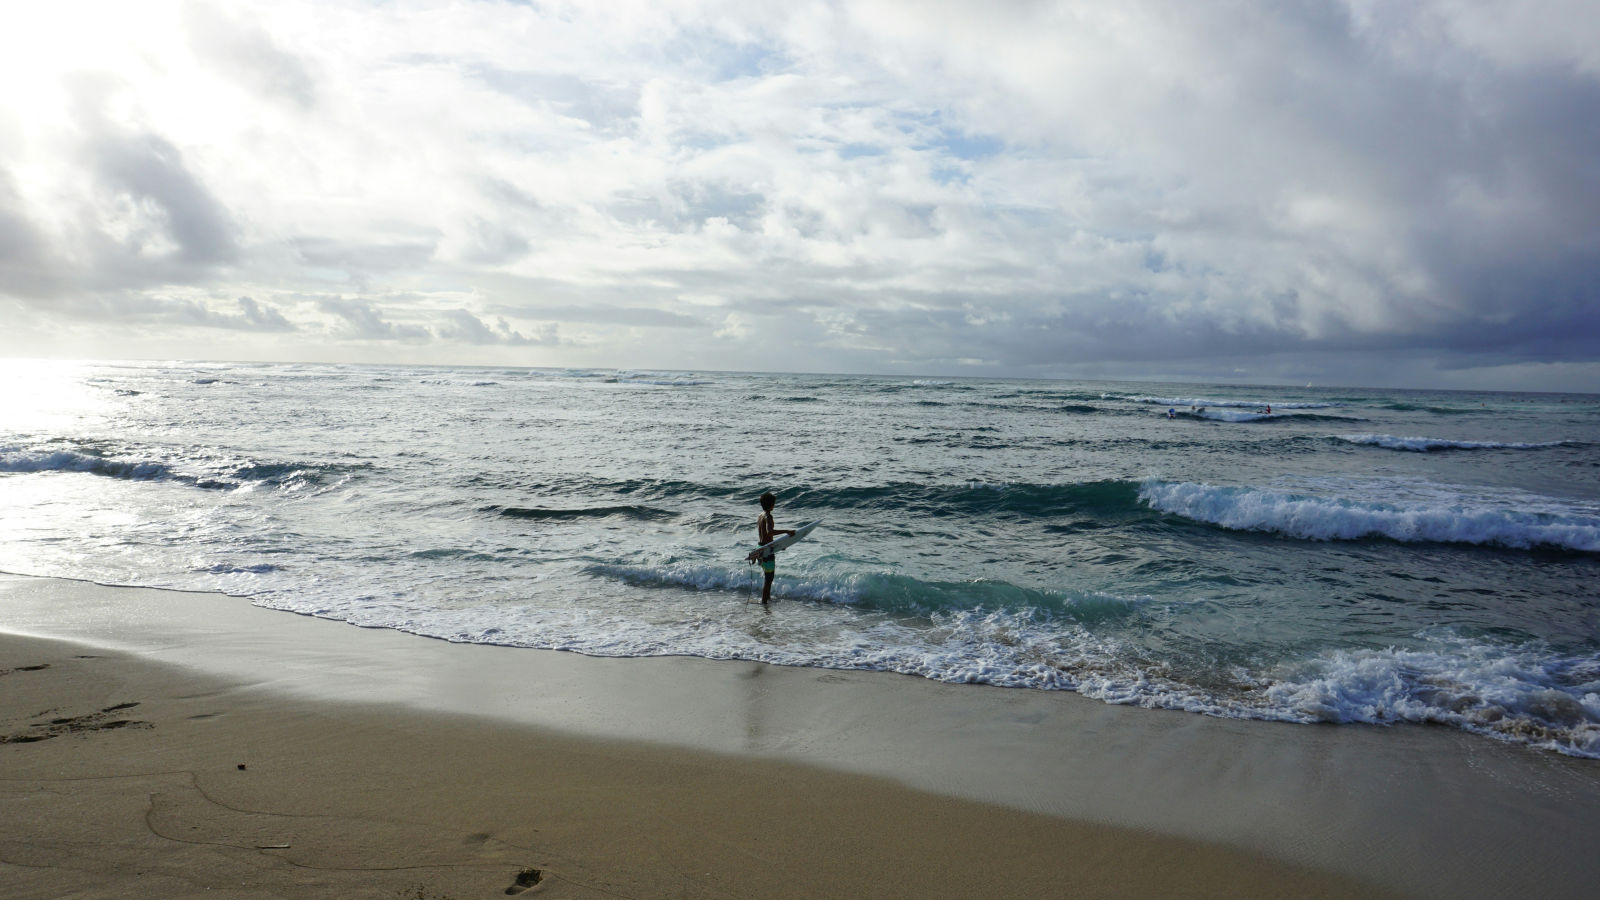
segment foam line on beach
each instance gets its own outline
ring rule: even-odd
[[[803,572],[784,578],[782,594],[785,599],[840,604],[898,617],[917,616],[920,625],[901,619],[884,622],[876,637],[839,646],[818,642],[794,652],[703,635],[697,653],[711,658],[746,658],[777,664],[895,672],[944,682],[1072,692],[1109,704],[1176,710],[1219,717],[1300,723],[1437,724],[1579,757],[1600,759],[1600,668],[1592,658],[1558,653],[1539,643],[1509,644],[1462,636],[1448,629],[1416,635],[1418,646],[1408,649],[1343,649],[1309,653],[1269,669],[1240,665],[1232,687],[1188,683],[1164,667],[1147,665],[1115,635],[1115,626],[1167,621],[1185,611],[1146,597],[1121,597],[1101,592],[1042,592],[1004,584],[931,584],[891,575],[822,576]],[[675,585],[699,591],[752,592],[754,581],[731,569],[677,564],[664,566],[596,566],[592,572],[636,584]],[[619,623],[603,647],[569,645],[561,649],[633,655],[648,649]]]
[[[1555,654],[1542,645],[1507,646],[1466,638],[1444,629],[1421,647],[1331,651],[1287,668],[1278,680],[1262,688],[1267,701],[1313,721],[1379,724],[1402,722],[1446,725],[1571,756],[1600,759],[1600,663],[1593,658]]]

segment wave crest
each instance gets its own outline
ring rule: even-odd
[[[1338,440],[1359,445],[1377,446],[1385,449],[1415,452],[1425,452],[1441,450],[1521,450],[1542,449],[1566,445],[1566,441],[1534,442],[1467,441],[1416,437],[1404,437],[1382,434],[1350,434],[1336,436]]]
[[[115,478],[135,480],[159,480],[173,477],[172,469],[162,463],[119,460],[65,450],[38,452],[11,452],[0,454],[0,472],[23,473],[58,472],[83,472]]]
[[[116,479],[138,481],[168,481],[210,490],[236,490],[267,486],[291,491],[318,487],[341,480],[346,473],[338,467],[297,463],[250,463],[229,467],[217,467],[208,474],[185,473],[164,462],[122,459],[72,450],[57,449],[26,451],[14,450],[0,451],[0,472],[22,474],[53,473],[85,473]]]
[[[1289,401],[1279,402],[1218,398],[1184,398],[1141,396],[1131,396],[1126,398],[1130,402],[1171,407],[1207,407],[1258,409],[1272,408],[1289,409],[1321,409],[1338,407],[1345,404],[1330,402],[1309,402]]]
[[[494,513],[507,518],[534,520],[566,520],[592,518],[620,517],[644,520],[653,520],[671,518],[677,515],[671,511],[643,505],[618,505],[614,506],[571,508],[546,508],[503,506],[485,506],[482,511]]]
[[[1461,495],[1430,501],[1420,500],[1377,502],[1302,495],[1251,488],[1218,487],[1206,484],[1148,481],[1139,489],[1139,499],[1152,509],[1233,530],[1271,532],[1311,540],[1349,540],[1378,537],[1404,542],[1428,542],[1494,545],[1523,549],[1545,546],[1585,552],[1600,552],[1600,515],[1570,507],[1543,510],[1523,509]]]

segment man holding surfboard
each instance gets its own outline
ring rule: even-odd
[[[762,603],[768,604],[775,575],[775,551],[764,548],[781,534],[793,536],[797,533],[792,530],[776,530],[772,511],[776,502],[776,496],[768,491],[759,498],[763,512],[758,517],[757,527],[760,547],[750,552],[746,559],[750,562],[759,562],[764,575]]]

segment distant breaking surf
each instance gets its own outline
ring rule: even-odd
[[[1566,441],[1536,442],[1506,442],[1449,440],[1413,436],[1403,437],[1379,434],[1351,434],[1335,436],[1339,440],[1354,444],[1374,446],[1392,450],[1416,452],[1425,452],[1441,450],[1523,450],[1541,449],[1566,445]]]
[[[1282,402],[1247,400],[1208,398],[1183,398],[1140,396],[1127,397],[1130,402],[1172,407],[1213,407],[1255,409],[1269,409],[1275,407],[1281,409],[1323,409],[1339,407],[1345,404],[1330,402]]]

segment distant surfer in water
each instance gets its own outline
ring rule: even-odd
[[[768,491],[759,498],[763,512],[759,515],[757,523],[758,533],[758,544],[765,545],[775,540],[778,535],[792,535],[796,533],[792,530],[776,530],[772,511],[776,503],[776,496]],[[768,604],[775,575],[775,553],[764,553],[759,549],[750,552],[746,561],[760,563],[764,576],[762,603]]]

